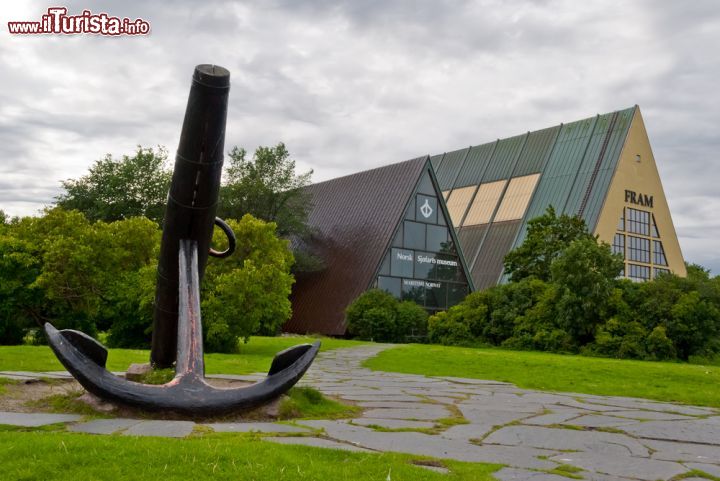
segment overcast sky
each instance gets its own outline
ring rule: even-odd
[[[109,153],[115,156],[132,153],[136,145],[166,147],[175,154],[193,66],[210,62],[230,69],[232,82],[226,147],[269,145],[284,141],[302,170],[315,169],[313,180],[318,181],[426,154],[439,153],[640,104],[685,258],[720,272],[720,93],[720,4],[716,0],[668,1],[464,1],[316,0],[167,2],[87,0],[64,2],[72,15],[84,10],[151,22],[151,35],[135,37],[65,36],[13,36],[7,32],[7,20],[39,20],[47,8],[61,2],[2,2],[0,17],[0,209],[11,215],[33,215],[59,193],[61,180],[81,176],[94,161]]]

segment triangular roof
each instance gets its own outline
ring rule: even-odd
[[[331,335],[341,335],[345,334],[344,309],[356,298],[369,287],[375,276],[398,223],[404,214],[407,203],[429,161],[428,156],[414,159],[310,185],[305,190],[310,194],[312,206],[307,223],[316,233],[312,241],[312,248],[325,264],[325,268],[318,272],[298,275],[292,294],[293,316],[282,329],[291,332],[320,332]]]
[[[434,156],[431,159],[450,209],[457,232],[476,287],[485,288],[495,284],[501,279],[504,255],[523,242],[529,221],[543,214],[548,206],[554,206],[558,214],[577,215],[584,219],[590,232],[599,232],[599,220],[622,155],[627,155],[625,148],[632,125],[645,133],[638,106],[604,114]],[[651,151],[646,157],[654,170],[653,185],[660,185]],[[665,230],[673,247],[677,244],[674,228]],[[661,186],[656,190],[666,206]],[[672,226],[668,209],[665,224]],[[679,248],[673,250],[676,255],[682,265]],[[685,267],[678,267],[675,271],[682,274]],[[611,236],[600,240],[612,242]],[[646,133],[644,138],[649,152]]]
[[[650,235],[653,241],[652,268],[662,271],[668,269],[678,275],[683,276],[687,274],[685,263],[680,247],[676,232],[643,119],[639,107],[636,107],[622,151],[617,162],[593,231],[602,240],[609,241],[615,236],[627,232],[634,235],[627,227],[620,228],[619,219],[627,217],[628,209],[649,211],[651,215],[650,224],[651,230]],[[662,251],[666,265],[655,263],[658,258],[654,252],[657,246]],[[633,261],[627,258],[626,271]],[[662,243],[656,246],[655,241]],[[653,272],[651,279],[657,273]]]

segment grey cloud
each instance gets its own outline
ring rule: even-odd
[[[7,38],[0,42],[0,172],[14,177],[0,187],[0,207],[8,212],[30,214],[57,193],[60,180],[81,175],[93,161],[108,152],[118,155],[132,152],[135,145],[166,145],[171,153],[176,146],[193,65],[214,62],[231,69],[232,85],[226,143],[250,149],[284,140],[300,165],[315,169],[316,181],[421,155],[437,153],[640,104],[687,260],[701,260],[720,273],[720,261],[710,253],[717,251],[718,228],[714,213],[720,208],[718,163],[720,100],[715,88],[720,62],[711,47],[720,44],[720,17],[715,1],[643,1],[609,5],[602,1],[547,0],[522,2],[409,0],[358,2],[353,0],[154,2],[101,0],[92,4],[75,0],[66,3],[72,13],[87,8],[129,18],[142,17],[152,23],[151,36],[134,38],[70,37]],[[31,4],[38,17],[48,6],[36,1]],[[38,196],[34,205],[25,193]]]

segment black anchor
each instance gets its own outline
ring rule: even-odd
[[[195,68],[165,213],[156,291],[151,358],[152,364],[157,367],[169,367],[175,364],[176,377],[164,385],[148,385],[130,381],[114,375],[105,368],[108,350],[90,336],[75,330],[57,330],[48,322],[44,326],[51,347],[60,361],[85,389],[102,398],[151,410],[168,410],[197,415],[209,415],[256,407],[281,395],[297,383],[307,370],[319,351],[320,343],[297,345],[276,354],[266,378],[252,385],[239,388],[219,388],[209,385],[204,378],[204,362],[200,305],[200,285],[208,256],[227,257],[235,250],[235,235],[226,223],[215,217],[220,187],[230,74],[225,68],[212,65],[200,65]],[[228,238],[229,248],[222,252],[213,251],[210,246],[214,225],[220,226]]]

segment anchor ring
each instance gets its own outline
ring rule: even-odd
[[[224,221],[220,218],[216,217],[213,223],[220,228],[224,232],[227,237],[228,243],[228,248],[223,251],[217,251],[211,248],[209,250],[209,255],[218,258],[224,258],[229,256],[235,251],[236,247],[236,238],[234,233],[230,226]]]

